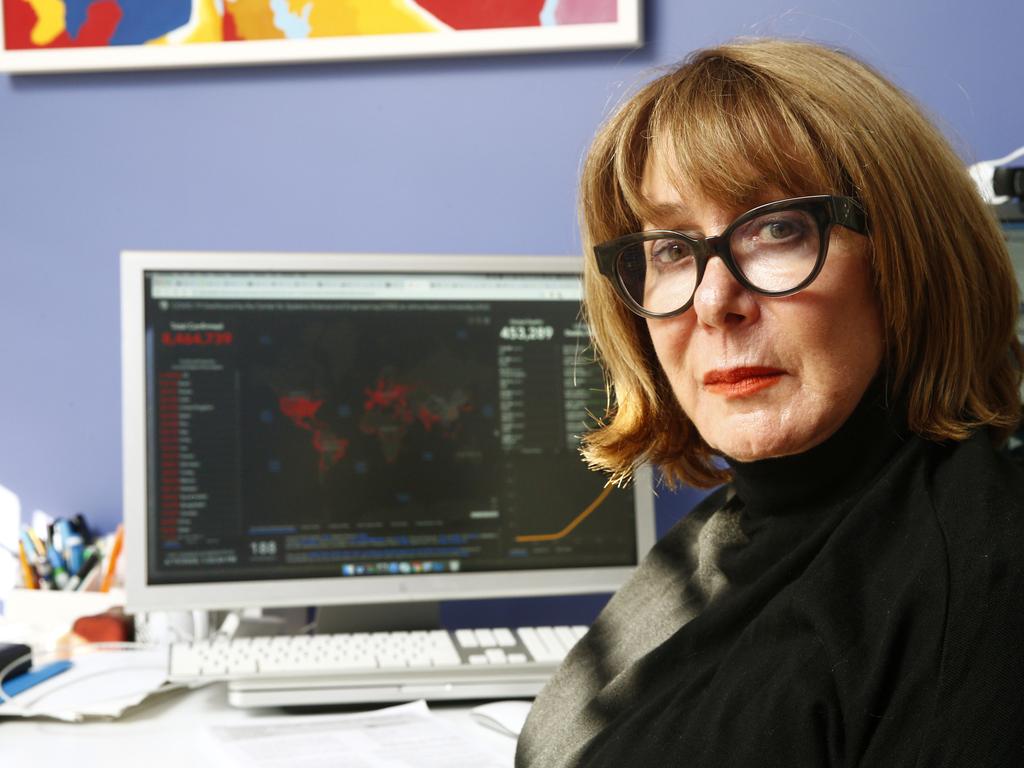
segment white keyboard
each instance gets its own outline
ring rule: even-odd
[[[229,681],[229,702],[238,706],[297,706],[395,701],[523,697],[534,696],[578,639],[588,630],[585,626],[535,627],[309,635],[224,639],[170,645],[169,679],[174,682]]]

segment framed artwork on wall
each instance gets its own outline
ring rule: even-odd
[[[0,0],[0,71],[14,74],[76,71],[286,63],[361,59],[515,53],[560,50],[638,47],[641,43],[641,0]]]

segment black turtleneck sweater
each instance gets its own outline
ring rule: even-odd
[[[733,465],[734,482],[711,496],[668,533],[611,601],[536,701],[516,751],[517,768],[682,766],[686,768],[876,766],[1024,767],[1024,473],[995,450],[983,432],[961,443],[936,444],[908,434],[873,397],[867,397],[836,435],[802,455]]]

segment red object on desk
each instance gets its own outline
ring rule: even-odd
[[[134,624],[132,618],[126,615],[119,609],[111,609],[105,613],[91,616],[81,617],[74,622],[72,631],[77,635],[91,642],[125,642],[134,640]]]

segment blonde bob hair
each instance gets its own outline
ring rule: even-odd
[[[843,53],[805,42],[755,40],[699,51],[637,92],[600,128],[585,160],[580,197],[582,231],[586,252],[584,312],[609,383],[608,412],[584,438],[583,453],[592,467],[610,472],[612,483],[627,480],[636,466],[647,461],[659,465],[669,486],[682,482],[705,488],[728,479],[729,474],[680,407],[655,356],[645,324],[618,300],[609,281],[598,273],[592,245],[641,229],[650,205],[640,190],[646,166],[655,152],[712,201],[737,212],[769,184],[789,195],[832,194],[858,198],[868,215],[871,263],[885,331],[884,375],[890,401],[905,402],[908,429],[930,441],[961,440],[985,425],[997,443],[1006,439],[1020,422],[1021,348],[1015,333],[1018,303],[1015,276],[997,222],[978,195],[959,157],[907,96],[865,64]]]

